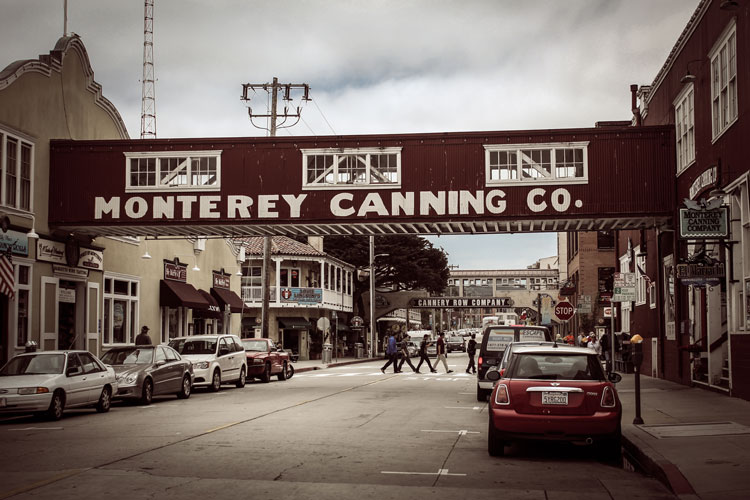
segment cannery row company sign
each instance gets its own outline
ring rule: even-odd
[[[326,234],[555,231],[640,226],[670,219],[673,208],[670,186],[674,159],[670,127],[626,127],[619,129],[596,129],[363,136],[221,139],[185,139],[82,141],[52,141],[49,222],[54,227],[95,235],[171,235]],[[654,190],[653,195],[641,195],[644,185]],[[79,178],[89,180],[82,191]]]
[[[492,297],[426,297],[424,298],[414,298],[409,301],[409,307],[414,308],[492,308],[512,307],[514,302],[511,298]]]

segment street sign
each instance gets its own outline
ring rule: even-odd
[[[613,295],[610,302],[632,302],[636,301],[636,273],[619,273],[614,273],[613,290]]]
[[[351,325],[350,323],[351,328],[362,328],[364,323],[363,318],[359,316],[353,316],[351,319]]]
[[[330,328],[330,320],[326,317],[320,317],[317,322],[317,326],[319,330],[324,331],[324,332]]]
[[[554,311],[555,315],[558,319],[562,321],[566,321],[572,318],[573,314],[575,313],[575,309],[572,304],[566,301],[561,301],[555,306]]]

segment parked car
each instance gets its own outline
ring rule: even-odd
[[[502,379],[498,371],[493,369],[488,372],[490,379],[497,382],[490,398],[488,438],[488,453],[493,456],[503,456],[504,446],[511,441],[524,439],[543,440],[562,440],[596,445],[602,455],[608,458],[619,458],[621,450],[621,422],[622,408],[614,385],[623,378],[616,372],[606,376],[596,354],[592,349],[576,347],[563,348],[555,345],[519,347],[514,354]]]
[[[185,399],[191,395],[194,376],[192,363],[188,360],[181,357],[179,353],[169,346],[138,345],[113,348],[102,356],[102,362],[113,367],[116,373],[118,384],[118,390],[114,397],[124,399],[136,399],[147,405],[152,402],[153,396],[169,394],[176,394],[178,398]]]
[[[477,359],[477,401],[485,401],[490,394],[494,385],[492,381],[486,379],[486,373],[489,368],[498,366],[503,356],[507,345],[512,342],[525,341],[553,341],[551,333],[546,327],[536,326],[525,326],[521,325],[513,326],[489,325],[484,330],[481,341],[477,339],[479,346],[479,351]]]
[[[419,355],[419,346],[416,342],[412,341],[407,341],[407,350],[409,354],[410,357],[418,357]]]
[[[447,353],[457,351],[466,352],[466,348],[463,337],[459,335],[454,335],[447,337],[446,344],[446,349]]]
[[[38,413],[52,420],[59,420],[67,408],[94,406],[99,413],[109,412],[112,396],[117,390],[117,383],[114,369],[106,366],[95,356],[87,351],[45,351],[15,355],[0,370],[0,413]]]
[[[428,357],[436,357],[437,355],[437,341],[434,341],[430,340],[426,348],[426,353]]]
[[[276,375],[280,381],[286,380],[292,377],[294,373],[294,369],[288,352],[276,347],[273,340],[266,338],[246,338],[241,340],[247,360],[248,371],[247,374],[248,378],[258,378],[263,382],[268,383],[272,376]]]
[[[194,373],[194,387],[205,386],[214,392],[220,390],[222,384],[232,382],[239,388],[244,387],[246,382],[247,368],[246,359],[241,341],[236,335],[198,335],[193,336],[173,338],[168,344],[182,356],[192,362]]]

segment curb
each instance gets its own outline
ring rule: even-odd
[[[683,499],[695,499],[699,498],[692,486],[676,465],[665,458],[629,429],[623,429],[622,438],[622,444],[628,459],[635,464],[648,475],[654,477],[661,482],[674,494]]]
[[[330,363],[325,365],[301,367],[302,368],[295,368],[295,373],[300,373],[318,370],[341,366],[363,363],[377,360],[382,358],[363,358],[363,359],[341,362],[334,363]]]

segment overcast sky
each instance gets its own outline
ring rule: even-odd
[[[278,135],[331,135],[591,127],[597,121],[631,119],[629,84],[650,84],[697,6],[699,0],[273,0],[155,0],[154,19],[157,137],[232,137],[266,135],[266,131],[252,126],[245,103],[240,100],[243,83],[264,83],[277,76],[282,83],[309,83],[313,100],[302,107],[302,121],[292,128],[279,130]],[[144,0],[68,0],[68,31],[79,35],[87,48],[97,82],[122,115],[132,139],[140,137],[144,16]],[[0,0],[0,66],[49,52],[63,33],[63,0]],[[429,239],[449,252],[449,262],[463,269],[521,269],[542,257],[556,254],[555,234],[534,235],[443,237]],[[261,90],[250,103],[255,114],[267,114],[268,96]]]

